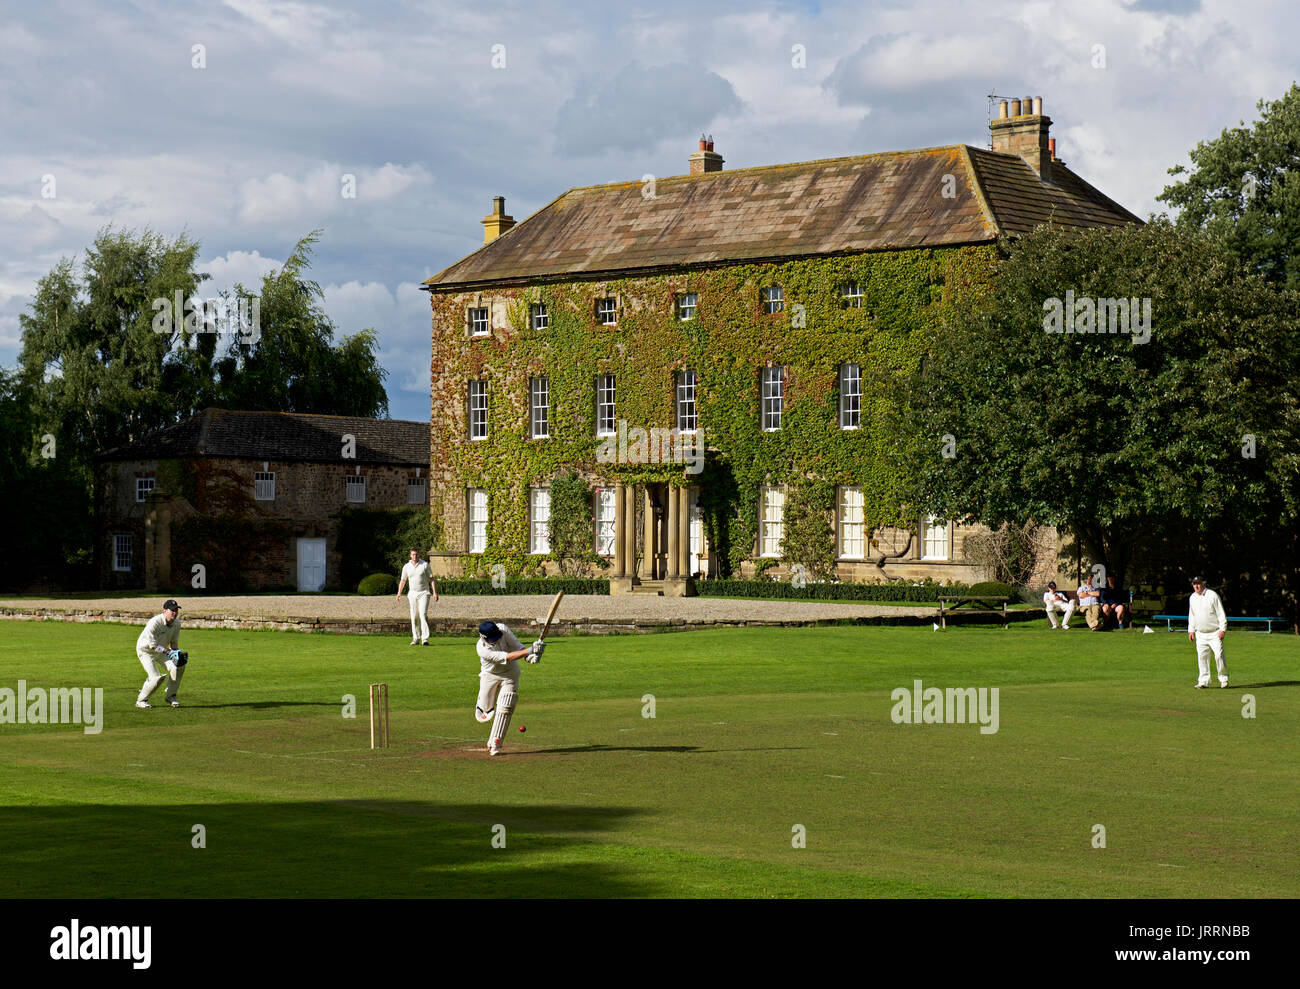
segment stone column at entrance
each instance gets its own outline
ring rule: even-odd
[[[654,506],[648,483],[644,490],[644,545],[643,580],[656,580],[656,534],[657,526],[655,520]]]
[[[667,492],[667,505],[666,518],[668,530],[667,535],[667,558],[666,579],[678,579],[681,575],[680,564],[680,540],[679,536],[680,528],[678,522],[680,511],[678,495],[681,489],[677,486],[669,485],[665,488]]]

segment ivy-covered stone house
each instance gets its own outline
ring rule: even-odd
[[[427,423],[334,416],[210,409],[96,458],[98,568],[102,588],[187,588],[214,591],[272,588],[311,591],[340,586],[340,528],[347,509],[393,509],[427,505],[430,430]]]
[[[1058,160],[1040,99],[1004,102],[991,126],[991,150],[963,145],[730,170],[708,140],[689,158],[689,174],[571,189],[518,224],[496,198],[482,248],[424,282],[432,303],[432,428],[430,510],[443,542],[434,558],[443,573],[536,570],[547,561],[551,479],[572,468],[591,484],[591,547],[605,560],[615,593],[647,584],[668,594],[690,594],[696,577],[788,571],[798,558],[829,558],[839,579],[974,579],[961,526],[912,516],[900,502],[900,466],[891,456],[881,379],[915,371],[929,348],[941,345],[942,318],[956,291],[994,275],[998,236],[1023,234],[1048,221],[1082,227],[1141,222]],[[799,528],[802,544],[791,547],[789,528],[811,512],[830,524]]]

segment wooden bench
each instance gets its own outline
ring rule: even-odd
[[[1008,628],[1006,604],[1011,598],[1003,596],[939,596],[939,615],[941,623],[941,627],[946,629],[946,619],[947,615],[966,605],[984,605],[984,610],[970,610],[966,614],[1001,614],[1003,622],[1004,629]]]
[[[1266,623],[1266,629],[1260,634],[1271,634],[1271,627],[1273,623],[1279,623],[1285,626],[1290,623],[1288,619],[1277,617],[1261,617],[1228,617],[1227,622],[1232,623],[1241,623],[1245,622],[1254,623]],[[1172,623],[1176,620],[1186,623],[1188,615],[1175,615],[1159,614],[1154,616],[1154,620],[1166,620],[1168,631],[1186,631],[1186,629],[1174,629]],[[1250,630],[1258,632],[1261,630]]]

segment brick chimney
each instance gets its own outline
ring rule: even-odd
[[[515,225],[514,217],[504,214],[504,197],[498,196],[493,198],[493,212],[481,221],[484,226],[484,244],[491,242]]]
[[[694,175],[712,172],[718,172],[723,169],[724,159],[718,154],[714,152],[714,145],[711,134],[707,139],[702,133],[699,142],[699,150],[689,157],[689,174]]]
[[[1049,133],[1051,119],[1043,114],[1041,97],[1026,97],[1022,100],[1018,99],[1000,101],[998,117],[990,123],[993,151],[1017,154],[1045,181],[1051,181],[1051,165],[1053,154],[1049,147]]]

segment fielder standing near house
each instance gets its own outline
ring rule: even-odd
[[[427,619],[427,607],[431,595],[434,602],[438,602],[438,596],[430,565],[427,561],[421,561],[418,549],[412,548],[410,552],[410,561],[402,568],[396,600],[400,601],[403,589],[409,581],[410,589],[408,596],[410,611],[412,638],[410,645],[418,645],[429,646],[429,629]]]
[[[516,703],[520,671],[518,660],[522,658],[531,663],[538,663],[546,644],[539,638],[529,647],[524,647],[510,629],[503,623],[483,621],[478,628],[477,652],[481,662],[480,685],[475,714],[476,720],[484,724],[495,715],[488,745],[489,755],[496,756],[501,754],[503,741]]]
[[[177,693],[189,655],[179,650],[179,635],[180,631],[179,606],[175,600],[168,599],[164,604],[162,612],[149,620],[137,640],[136,647],[137,656],[145,670],[147,678],[137,698],[136,707],[146,709],[153,707],[147,700],[165,678],[169,682],[164,697],[173,708],[180,708]],[[165,667],[168,673],[161,672],[157,665],[158,654],[166,654]]]
[[[1196,689],[1207,688],[1211,680],[1210,655],[1215,659],[1221,688],[1226,689],[1229,684],[1224,653],[1224,642],[1227,626],[1227,618],[1219,594],[1207,588],[1204,576],[1194,576],[1192,580],[1193,591],[1189,599],[1188,632],[1189,639],[1196,647],[1199,672]]]

